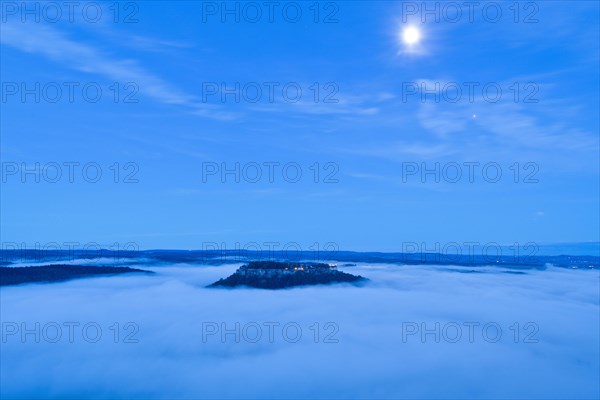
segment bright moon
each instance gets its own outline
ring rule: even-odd
[[[421,38],[421,34],[419,30],[417,28],[413,27],[408,27],[403,30],[402,38],[404,42],[408,45],[413,45],[417,43],[418,43]]]

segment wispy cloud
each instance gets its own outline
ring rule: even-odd
[[[450,84],[460,86],[462,81],[449,79],[419,79],[414,81],[417,93],[407,99],[392,90],[383,103],[375,103],[379,111],[372,121],[383,125],[386,120],[393,121],[401,114],[407,119],[403,122],[404,132],[411,133],[402,139],[381,135],[374,135],[370,143],[355,144],[351,142],[336,148],[341,153],[359,155],[400,162],[417,159],[422,160],[441,160],[451,158],[455,160],[489,159],[497,161],[527,159],[545,160],[570,159],[569,166],[589,164],[597,160],[599,141],[593,132],[583,129],[577,121],[583,111],[576,99],[559,97],[552,85],[542,75],[534,77],[523,76],[493,83],[502,89],[502,96],[498,102],[492,102],[482,94],[482,83],[471,98],[467,88],[463,87],[462,97],[456,103],[448,100],[454,94],[443,93],[443,88]],[[544,99],[529,103],[524,101],[530,91],[521,89],[519,101],[515,101],[511,86],[517,82],[540,82],[534,84],[539,93],[536,97]],[[426,88],[426,95],[421,93],[422,87]],[[382,125],[382,132],[390,131]]]
[[[150,72],[133,59],[113,57],[91,45],[81,43],[71,39],[64,33],[47,25],[32,23],[7,22],[2,24],[1,43],[29,53],[41,55],[81,72],[98,75],[104,78],[121,82],[133,82],[138,85],[140,93],[160,103],[185,107],[187,111],[203,117],[224,120],[230,120],[236,118],[235,114],[223,110],[219,107],[201,103],[194,97],[180,90],[173,85]]]
[[[396,161],[400,162],[415,158],[424,159],[436,159],[441,157],[450,156],[457,151],[450,146],[445,144],[432,144],[421,141],[394,141],[392,142],[380,143],[369,146],[355,147],[348,147],[340,149],[341,153],[360,155],[387,159],[391,161]]]

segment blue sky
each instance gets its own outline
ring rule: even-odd
[[[221,2],[119,2],[116,19],[114,2],[91,2],[92,12],[98,4],[103,13],[96,23],[75,10],[73,23],[64,15],[56,21],[45,3],[27,3],[34,15],[3,5],[1,40],[2,100],[1,137],[2,175],[2,242],[35,243],[95,242],[105,244],[135,242],[142,248],[202,248],[205,242],[225,243],[228,248],[253,242],[299,243],[303,248],[334,242],[340,249],[398,251],[407,242],[549,243],[599,241],[599,195],[598,2],[520,2],[517,16],[511,2],[492,3],[503,13],[498,22],[477,7],[470,21],[466,7],[454,23],[452,10],[440,8],[437,17],[409,8],[423,3],[363,2],[279,3],[270,22],[264,5],[257,23],[245,3],[227,3],[231,10],[240,7],[239,23],[232,14],[222,15]],[[420,170],[437,166],[449,172],[458,165],[463,175],[456,183],[449,175],[421,177]],[[38,164],[42,168],[60,165],[62,177],[55,182],[41,173],[23,174]],[[235,92],[236,83],[249,90],[238,97],[209,91],[222,85]],[[92,163],[103,172],[97,182],[82,174],[82,166]],[[102,88],[98,103],[85,100],[81,87]],[[401,36],[409,26],[419,30],[419,42],[408,45]],[[303,172],[297,183],[282,174],[283,165]],[[233,169],[240,165],[240,183],[231,175],[220,176],[222,167]],[[496,183],[482,171],[484,165],[503,173]],[[22,96],[22,86],[34,91],[38,83],[39,103],[33,94]],[[56,85],[63,89],[61,98],[51,103]],[[68,180],[68,165],[75,161],[73,183]],[[261,167],[262,179],[252,181],[256,165]],[[295,88],[302,89],[302,98],[292,102]],[[67,85],[75,85],[73,101],[68,98]],[[268,164],[274,166],[273,182],[267,178]],[[465,177],[470,164],[475,169],[472,181]],[[292,22],[296,8],[303,13],[297,22]],[[274,86],[273,99],[268,96],[268,84]],[[263,94],[254,102],[256,86]],[[202,176],[216,165],[216,174]],[[456,86],[463,91],[456,102]],[[503,94],[495,101],[497,87]]]

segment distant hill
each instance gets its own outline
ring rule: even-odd
[[[255,261],[242,266],[233,274],[208,286],[211,287],[234,287],[243,286],[267,289],[281,289],[290,287],[310,285],[318,285],[338,283],[358,283],[366,281],[366,278],[339,271],[333,266],[328,264],[312,263],[277,262],[273,261]]]
[[[51,265],[30,267],[0,267],[0,286],[6,286],[26,283],[43,282],[56,282],[79,278],[95,276],[124,274],[125,273],[152,273],[154,272],[125,267],[80,266],[76,265],[55,264]]]
[[[518,269],[545,269],[549,266],[567,268],[600,269],[600,257],[596,255],[540,255],[534,248],[514,256],[515,249],[490,248],[489,251],[462,249],[465,254],[448,254],[432,252],[415,252],[399,253],[336,251],[315,253],[308,251],[281,251],[275,250],[270,252],[249,250],[156,250],[130,251],[115,251],[104,249],[91,251],[75,250],[67,252],[58,250],[10,249],[0,250],[0,266],[21,263],[47,262],[62,263],[68,260],[96,260],[103,264],[112,260],[121,265],[131,263],[158,266],[179,263],[218,265],[268,259],[284,262],[322,261],[327,260],[343,263],[383,263],[405,265],[453,265],[474,267],[479,266],[494,266]],[[494,255],[495,250],[500,255]]]

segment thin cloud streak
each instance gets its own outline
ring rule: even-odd
[[[222,111],[214,106],[201,103],[195,98],[175,88],[170,84],[146,70],[133,59],[113,59],[91,46],[79,43],[68,38],[64,33],[45,25],[31,23],[27,24],[11,22],[2,24],[1,43],[29,53],[42,55],[76,70],[81,72],[100,75],[108,79],[124,82],[132,82],[138,85],[141,93],[163,104],[185,106],[194,114],[199,116],[221,120],[230,120],[235,118],[234,114]]]

